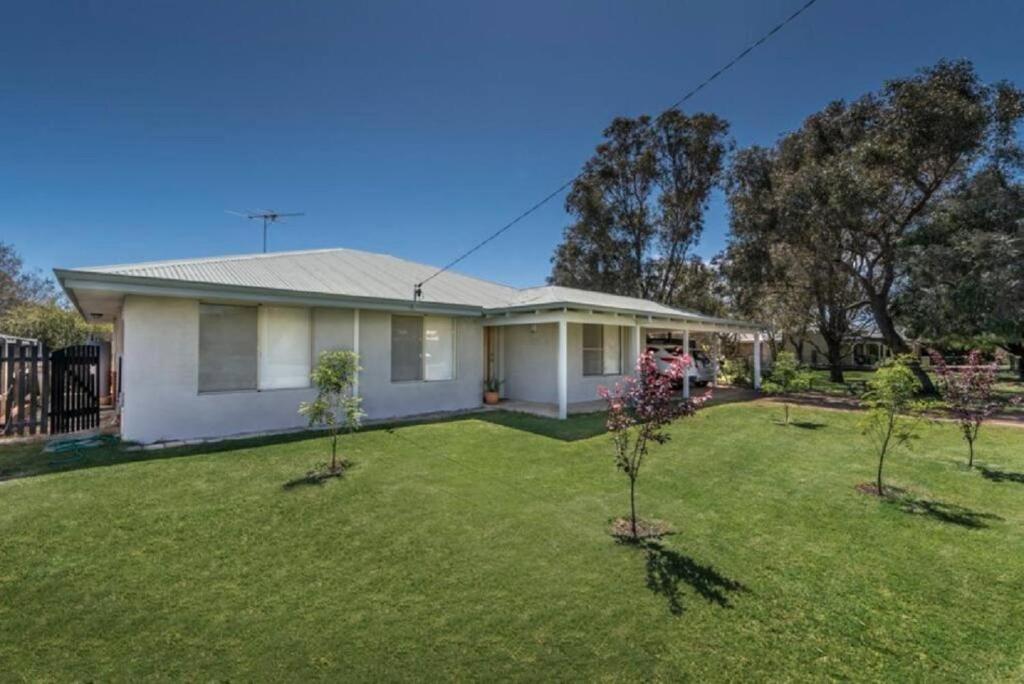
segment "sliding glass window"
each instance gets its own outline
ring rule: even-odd
[[[453,318],[432,316],[396,316],[391,316],[391,382],[452,380],[455,373],[455,324]]]

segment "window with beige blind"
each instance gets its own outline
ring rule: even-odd
[[[622,330],[621,326],[590,324],[583,324],[583,376],[618,375],[622,373]]]

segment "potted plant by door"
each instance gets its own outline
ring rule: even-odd
[[[500,395],[500,387],[503,382],[493,378],[489,378],[484,381],[484,403],[490,405],[495,405],[499,403]]]

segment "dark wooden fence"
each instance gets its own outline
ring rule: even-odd
[[[100,420],[100,405],[99,396],[100,386],[99,369],[100,347],[95,345],[76,345],[51,353],[51,369],[50,373],[51,387],[49,426],[51,433],[71,432],[98,427]]]
[[[49,364],[45,345],[35,340],[0,338],[0,400],[2,412],[0,418],[3,422],[0,435],[19,435],[43,433],[47,431],[48,423],[50,391],[49,386]]]

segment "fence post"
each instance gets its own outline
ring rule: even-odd
[[[50,416],[49,412],[50,402],[49,366],[50,362],[47,348],[45,343],[41,342],[39,348],[41,368],[41,386],[40,390],[41,398],[41,414],[40,418],[41,424],[40,431],[44,433],[48,433]]]
[[[29,405],[28,422],[29,434],[35,435],[37,428],[37,412],[39,407],[37,396],[39,389],[39,344],[32,345],[29,366],[28,388],[29,394]]]
[[[12,342],[7,342],[4,346],[4,353],[3,358],[5,365],[6,376],[5,417],[4,434],[11,434],[13,430],[12,419],[12,409],[15,390],[14,385],[14,346]]]
[[[19,406],[17,426],[19,435],[24,435],[27,422],[25,417],[27,409],[27,363],[28,357],[26,345],[19,345],[19,373],[18,382]]]

